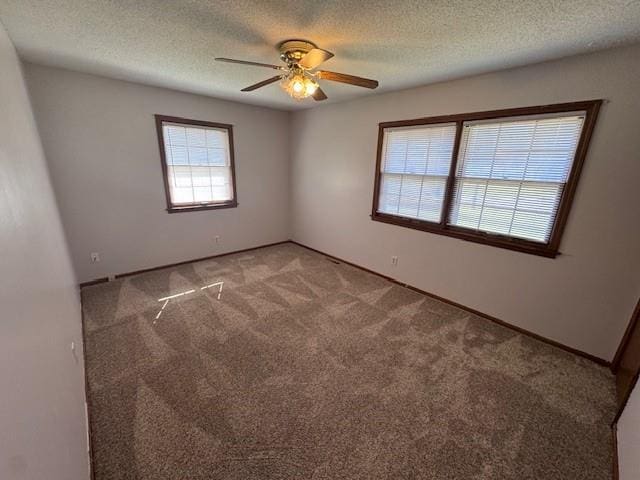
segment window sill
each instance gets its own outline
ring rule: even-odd
[[[549,245],[498,235],[481,233],[458,227],[449,226],[440,224],[374,212],[371,216],[371,220],[380,222],[447,236],[472,242],[550,258],[554,258],[560,254],[558,250]]]
[[[214,204],[207,204],[199,205],[199,204],[180,206],[172,206],[166,209],[168,213],[192,212],[196,211],[211,210],[229,208],[235,208],[239,205],[236,201],[231,201],[233,202],[229,202]]]

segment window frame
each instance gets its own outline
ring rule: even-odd
[[[233,125],[164,115],[156,114],[155,119],[158,138],[164,185],[167,206],[166,211],[169,213],[188,212],[221,209],[226,208],[234,208],[238,206],[237,195],[234,151],[233,130]],[[164,123],[170,123],[191,126],[207,127],[226,130],[228,139],[233,198],[229,201],[213,203],[193,204],[181,206],[173,204],[171,196],[165,147],[163,127]]]
[[[481,244],[552,258],[560,254],[559,247],[574,197],[580,175],[588,149],[598,113],[603,100],[592,100],[566,103],[437,116],[398,121],[382,122],[378,124],[378,136],[371,219],[380,222],[452,237]],[[454,185],[464,121],[493,120],[512,117],[560,113],[568,113],[577,111],[585,111],[585,119],[577,146],[573,163],[562,193],[548,243],[542,243],[505,235],[478,231],[448,224],[449,216],[452,206]],[[456,131],[449,173],[446,184],[442,210],[441,221],[437,223],[378,212],[378,207],[382,174],[381,169],[385,129],[389,128],[439,124],[456,123]]]

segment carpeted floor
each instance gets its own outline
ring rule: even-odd
[[[614,413],[614,383],[607,369],[458,309],[293,244],[285,244],[161,270],[90,287],[82,290],[96,480],[135,479],[171,480],[366,479],[548,479],[569,480],[610,479],[611,435],[608,425]],[[162,298],[192,291],[168,300]]]

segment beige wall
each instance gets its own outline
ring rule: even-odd
[[[34,479],[89,479],[79,298],[48,173],[16,53],[1,24],[0,25],[0,149],[0,288],[0,478],[10,480]],[[70,350],[73,342],[76,346],[75,354]]]
[[[606,359],[611,359],[640,292],[640,131],[637,124],[640,113],[640,45],[578,57],[325,106],[295,113],[292,119],[291,185],[292,189],[292,235],[295,240],[476,309],[536,333]],[[548,259],[371,221],[369,217],[371,208],[378,122],[429,116],[593,99],[607,99],[599,118],[561,246],[561,257]],[[399,256],[399,266],[391,267],[391,255]]]
[[[26,64],[27,81],[78,279],[82,282],[110,275],[286,240],[289,236],[289,204],[288,113],[47,67]],[[234,128],[236,173],[239,207],[234,209],[167,214],[166,205],[154,118],[155,113],[232,124]],[[102,262],[92,264],[90,260],[91,252],[99,252]],[[218,234],[221,238],[219,245],[213,240]]]
[[[637,480],[640,476],[640,458],[637,453],[640,452],[640,382],[635,387],[621,416],[618,422],[617,430],[619,473],[619,480]]]
[[[638,217],[640,170],[640,142],[636,119],[639,112],[640,46],[624,48],[336,104],[325,105],[293,114],[35,65],[26,65],[27,79],[79,281],[250,247],[293,237],[300,242],[354,262],[605,359],[611,359],[640,290],[640,223]],[[435,115],[591,99],[605,99],[558,258],[548,259],[370,221],[370,213],[378,122]],[[153,117],[154,112],[234,124],[239,208],[207,212],[167,214]],[[90,252],[100,252],[102,262],[90,264]],[[399,256],[399,266],[391,267],[391,255]],[[219,246],[213,241],[216,234],[222,236]]]

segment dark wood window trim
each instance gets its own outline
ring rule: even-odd
[[[399,121],[383,122],[379,124],[375,178],[371,218],[375,221],[429,232],[487,245],[553,258],[559,254],[559,247],[579,178],[602,100],[594,100],[559,104],[518,108],[431,117]],[[549,240],[546,244],[503,235],[480,232],[447,224],[451,204],[463,122],[542,114],[575,112],[585,111],[586,115],[573,164],[562,194]],[[444,196],[442,218],[441,223],[436,223],[377,212],[380,192],[381,166],[385,128],[438,124],[442,123],[456,123],[457,128],[452,156],[452,160]]]
[[[187,212],[238,207],[234,153],[233,126],[229,124],[225,124],[156,114],[155,117],[163,175],[167,208],[168,213]],[[228,135],[230,163],[233,193],[233,200],[217,203],[209,203],[182,205],[174,205],[171,199],[163,131],[163,122],[186,125],[209,127],[226,130]]]

